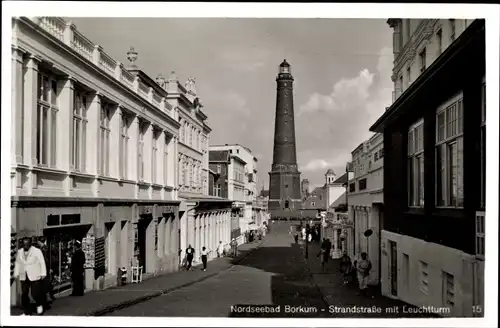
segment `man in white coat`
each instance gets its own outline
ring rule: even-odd
[[[31,239],[27,238],[23,238],[23,248],[19,249],[15,265],[14,277],[19,278],[21,283],[22,291],[22,304],[24,311],[24,315],[31,315],[31,304],[29,295],[31,290],[31,294],[35,301],[37,314],[41,315],[44,311],[43,306],[46,296],[43,281],[47,274],[44,256],[41,250],[31,245]]]

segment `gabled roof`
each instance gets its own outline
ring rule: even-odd
[[[332,208],[336,208],[342,205],[345,205],[346,203],[346,192],[345,192],[335,200],[329,207]]]
[[[209,162],[229,162],[229,151],[225,150],[210,150],[209,153]]]
[[[336,184],[344,184],[348,182],[348,174],[347,172],[345,173],[334,181],[333,183]]]

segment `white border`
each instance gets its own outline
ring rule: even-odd
[[[10,239],[9,235],[10,199],[10,164],[11,52],[9,42],[11,38],[11,16],[19,16],[140,17],[158,17],[158,13],[167,13],[169,17],[223,17],[342,18],[383,18],[394,17],[417,18],[441,18],[445,17],[466,18],[486,18],[487,105],[489,109],[488,114],[487,145],[488,150],[487,163],[487,235],[486,239],[487,257],[485,265],[485,309],[486,317],[482,319],[378,319],[251,319],[181,318],[142,318],[80,317],[76,320],[72,317],[10,317],[10,289],[8,279],[1,279],[1,324],[25,326],[36,324],[42,326],[119,326],[123,327],[136,326],[165,326],[166,320],[173,326],[199,326],[216,327],[243,326],[247,327],[265,325],[270,327],[289,326],[309,326],[320,327],[343,326],[388,327],[399,326],[460,327],[477,327],[496,326],[497,321],[498,289],[497,271],[498,267],[498,156],[494,156],[498,152],[499,64],[499,11],[497,5],[471,4],[328,4],[217,3],[134,3],[76,2],[12,1],[2,3],[2,130],[1,210],[2,242],[6,245]],[[9,272],[9,247],[1,247],[1,256],[2,272]]]

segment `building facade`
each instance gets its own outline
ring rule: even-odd
[[[69,268],[68,264],[75,241],[81,241],[86,255],[85,290],[98,290],[116,284],[117,268],[126,267],[130,278],[130,266],[141,266],[145,275],[178,270],[178,248],[179,204],[176,193],[176,156],[179,126],[176,108],[167,103],[168,92],[135,67],[136,53],[132,48],[127,55],[131,64],[127,67],[107,55],[99,45],[94,44],[79,32],[73,24],[57,17],[21,17],[12,19],[12,142],[11,165],[12,202],[11,217],[11,251],[17,248],[21,237],[46,237],[50,251],[49,268],[53,272],[54,290],[60,294],[67,293],[71,287]],[[20,302],[20,289],[16,281],[12,283],[11,298],[13,305]]]
[[[300,173],[297,166],[296,149],[294,108],[293,97],[293,79],[290,66],[285,59],[280,65],[278,75],[276,79],[277,89],[274,140],[272,168],[269,174],[270,178],[269,187],[270,195],[269,204],[269,208],[273,216],[284,216],[299,217],[299,211],[301,204]]]
[[[228,186],[229,176],[229,166],[231,162],[230,154],[228,150],[209,150],[209,168],[212,173],[209,179],[209,187],[210,195],[223,198],[229,198],[229,190]]]
[[[207,117],[203,110],[203,106],[197,94],[195,79],[190,77],[183,87],[178,80],[174,71],[165,82],[168,93],[167,100],[171,106],[178,109],[178,121],[180,125],[178,148],[178,188],[180,204],[180,227],[179,232],[180,246],[179,250],[181,262],[184,258],[186,249],[190,244],[198,254],[204,246],[214,251],[220,241],[225,245],[230,244],[231,234],[231,201],[220,197],[210,196],[209,189],[209,143],[211,130],[206,121]],[[210,252],[209,260],[216,256],[216,252]],[[194,263],[198,263],[201,258],[195,257]]]
[[[354,229],[355,233],[354,240],[349,241],[354,243],[352,256],[359,259],[361,252],[366,252],[371,260],[373,268],[369,278],[369,284],[374,285],[379,285],[380,275],[380,240],[381,230],[383,223],[383,214],[384,210],[383,203],[383,135],[379,133],[373,135],[370,139],[360,144],[352,153],[352,162],[353,175],[349,182],[348,191],[348,204],[349,218],[354,224]],[[372,232],[370,236],[366,237],[365,232],[370,229]]]
[[[239,224],[233,223],[233,237],[238,239],[238,242],[244,242],[244,236],[246,232],[260,226],[256,222],[262,223],[267,221],[267,211],[263,205],[257,202],[257,175],[258,169],[257,167],[258,159],[254,156],[249,148],[238,144],[226,144],[224,145],[210,145],[210,151],[211,155],[214,160],[210,165],[221,165],[219,159],[223,160],[227,157],[227,172],[228,179],[224,181],[218,178],[222,185],[226,185],[228,198],[233,201],[233,220],[237,220]]]
[[[395,101],[370,129],[384,134],[384,195],[385,215],[382,233],[381,282],[383,294],[416,305],[444,306],[450,309],[449,316],[460,317],[481,316],[480,310],[484,302],[484,261],[485,153],[486,104],[485,99],[485,20],[421,20],[391,19],[387,22],[394,30],[395,53],[394,74],[395,81],[410,67],[414,81],[405,87]],[[418,70],[412,70],[417,64]]]
[[[310,183],[308,179],[303,179],[301,182],[301,195],[304,200],[309,194],[310,189]]]

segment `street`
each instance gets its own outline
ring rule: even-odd
[[[293,236],[289,235],[289,224],[285,222],[276,222],[260,247],[251,253],[237,265],[215,276],[203,281],[142,303],[108,314],[112,316],[201,316],[218,317],[259,316],[255,313],[249,313],[244,309],[236,313],[236,306],[251,305],[280,305],[280,313],[264,313],[263,316],[304,316],[316,317],[327,316],[327,306],[323,301],[320,292],[310,279],[310,275],[304,259],[303,251],[299,245],[294,245]],[[304,311],[309,309],[313,313],[285,313],[285,307],[291,311]],[[318,313],[314,313],[312,309],[318,309]],[[207,270],[210,271],[210,262]]]

